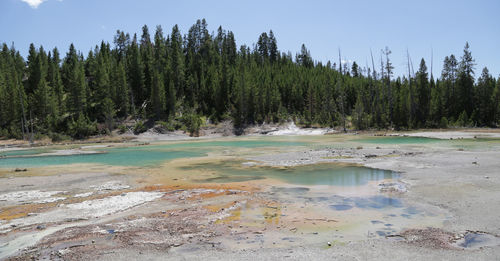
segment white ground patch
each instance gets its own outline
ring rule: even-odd
[[[124,194],[118,196],[114,196],[102,199],[92,200],[74,204],[70,204],[66,206],[68,209],[75,210],[80,210],[83,216],[88,217],[98,217],[106,215],[127,209],[131,207],[139,205],[145,202],[151,201],[156,199],[162,197],[164,193],[156,192],[132,192]]]
[[[120,181],[110,181],[100,185],[89,186],[92,188],[97,191],[112,190],[119,190],[131,188],[129,187],[131,186],[122,184]]]
[[[280,128],[279,130],[273,131],[267,134],[270,135],[276,136],[283,135],[323,135],[328,132],[328,130],[323,128],[319,129],[310,129],[300,128],[296,126],[294,122],[291,122],[291,123],[284,127],[285,128]]]
[[[92,192],[87,192],[85,193],[80,193],[73,196],[73,197],[80,198],[88,197],[92,195],[94,193]]]
[[[67,198],[63,197],[49,197],[51,198],[47,198],[34,201],[32,202],[35,203],[39,204],[50,203],[64,200]]]
[[[84,149],[99,148],[106,148],[111,146],[109,145],[104,145],[101,144],[97,145],[93,145],[81,146],[80,149]]]
[[[36,156],[67,156],[74,155],[93,154],[97,154],[102,152],[88,150],[70,149],[66,149],[64,150],[55,150],[51,152],[43,153],[35,155]]]
[[[23,227],[38,224],[76,220],[83,220],[93,218],[97,218],[114,213],[126,210],[133,207],[155,200],[163,196],[165,193],[157,192],[129,192],[118,196],[114,196],[101,199],[91,200],[73,204],[66,205],[62,204],[57,208],[51,211],[41,213],[34,215],[12,220],[8,223],[0,224],[0,233],[7,233],[15,227]]]
[[[0,194],[0,201],[6,201],[10,203],[46,203],[58,201],[64,199],[63,197],[53,197],[53,195],[64,193],[64,191],[48,191],[46,192],[38,190],[31,190],[29,191],[19,191]]]

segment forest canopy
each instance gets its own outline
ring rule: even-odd
[[[157,26],[151,36],[149,27],[143,26],[140,36],[117,30],[113,44],[102,42],[85,55],[71,43],[63,58],[57,48],[47,51],[41,45],[38,49],[31,43],[26,61],[15,48],[4,43],[0,52],[0,137],[24,139],[28,134],[47,135],[53,139],[64,137],[82,138],[99,133],[109,133],[126,120],[135,120],[134,132],[146,131],[148,125],[161,123],[170,130],[184,128],[191,133],[196,132],[206,118],[214,123],[230,119],[237,129],[252,124],[295,120],[298,124],[359,129],[397,129],[438,128],[452,126],[482,126],[497,127],[500,122],[500,80],[491,76],[486,67],[477,78],[475,64],[467,42],[460,56],[450,55],[445,57],[441,74],[436,77],[429,72],[427,62],[421,58],[416,71],[408,57],[408,75],[394,76],[389,47],[381,50],[381,57],[376,66],[373,60],[371,66],[361,67],[356,63],[328,62],[324,64],[313,59],[305,44],[295,56],[279,51],[276,37],[272,31],[262,33],[254,46],[237,46],[233,32],[220,28],[211,34],[204,19],[196,22],[184,36],[176,24],[169,33],[164,33],[161,26]]]

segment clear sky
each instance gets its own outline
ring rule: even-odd
[[[238,45],[244,44],[251,45],[255,43],[260,33],[273,29],[281,51],[298,52],[303,42],[310,51],[314,59],[325,62],[329,60],[338,61],[338,48],[341,48],[343,60],[357,61],[363,68],[370,59],[370,48],[373,52],[378,65],[380,57],[380,50],[387,46],[393,51],[391,57],[397,76],[406,72],[406,50],[409,50],[416,70],[421,57],[425,58],[430,69],[431,49],[434,55],[434,75],[440,75],[443,58],[452,53],[460,58],[466,41],[470,42],[473,58],[477,61],[476,73],[478,77],[484,65],[488,67],[493,76],[498,77],[500,73],[500,1],[496,0],[446,0],[426,0],[410,1],[396,0],[372,1],[366,0],[348,1],[260,0],[244,1],[230,0],[218,1],[196,0],[168,1],[164,0],[0,0],[0,42],[13,43],[25,56],[31,41],[37,46],[43,45],[46,50],[57,46],[64,55],[71,42],[85,54],[102,40],[111,42],[117,29],[140,35],[141,27],[147,23],[153,35],[155,25],[162,25],[164,32],[170,32],[173,25],[178,24],[182,33],[186,34],[189,28],[197,19],[206,18],[210,31],[216,31],[219,25],[234,32]]]

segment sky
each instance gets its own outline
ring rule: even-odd
[[[444,57],[453,53],[458,58],[462,56],[465,43],[469,42],[472,55],[476,62],[476,76],[480,76],[482,68],[486,66],[495,78],[500,75],[500,0],[463,1],[433,0],[406,1],[400,0],[359,0],[355,1],[339,0],[322,1],[318,0],[301,1],[291,0],[258,0],[246,1],[226,0],[218,1],[196,0],[171,1],[161,0],[0,0],[0,41],[16,47],[25,58],[30,44],[41,45],[47,50],[57,46],[61,53],[65,55],[71,42],[85,54],[102,40],[112,42],[117,29],[140,35],[143,24],[149,25],[151,36],[156,25],[161,25],[165,33],[169,33],[174,25],[178,24],[182,34],[186,34],[197,19],[206,18],[210,31],[216,31],[219,26],[234,32],[238,46],[244,44],[252,46],[262,32],[273,30],[278,42],[278,47],[281,51],[297,53],[303,43],[309,49],[313,58],[324,63],[328,61],[337,62],[340,47],[342,60],[350,62],[355,61],[361,66],[371,65],[370,49],[374,56],[377,70],[380,63],[381,50],[388,46],[392,53],[390,57],[395,68],[395,76],[406,74],[407,70],[406,52],[409,52],[416,71],[421,58],[425,59],[430,71],[432,55],[434,76],[440,76]]]

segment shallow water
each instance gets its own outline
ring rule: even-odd
[[[55,151],[49,148],[3,152],[6,158],[0,158],[0,168],[25,167],[39,167],[57,165],[63,165],[79,163],[102,164],[116,166],[154,166],[173,159],[199,157],[206,156],[208,152],[222,150],[225,148],[261,148],[268,147],[301,146],[308,143],[287,139],[283,140],[279,139],[272,140],[268,138],[264,139],[251,139],[247,140],[243,139],[207,141],[196,141],[172,142],[142,146],[134,146],[111,148],[100,148],[96,149],[97,153],[92,154],[64,155],[36,156],[38,154]]]
[[[365,167],[334,164],[319,164],[284,168],[266,167],[241,167],[242,162],[236,161],[224,161],[222,162],[215,162],[203,163],[182,167],[183,170],[194,170],[213,173],[218,176],[202,179],[194,178],[194,181],[200,183],[224,183],[239,182],[236,180],[246,181],[266,178],[273,179],[277,179],[289,184],[304,185],[324,185],[345,187],[366,185],[368,182],[377,180],[392,179],[398,177],[397,173],[386,170],[374,169]]]
[[[142,167],[140,175],[150,175],[162,181],[150,184],[160,183],[166,185],[173,180],[184,180],[188,183],[206,184],[211,183],[239,186],[248,182],[259,188],[248,200],[249,202],[236,210],[227,222],[259,228],[269,225],[287,227],[278,233],[255,234],[253,238],[230,238],[230,244],[241,244],[246,247],[255,244],[300,245],[306,243],[319,243],[354,240],[392,235],[405,228],[416,226],[434,226],[442,223],[443,215],[424,209],[420,206],[409,205],[401,198],[396,195],[380,193],[377,185],[381,182],[396,182],[400,175],[392,171],[342,164],[320,164],[282,168],[259,166],[240,159],[249,156],[319,148],[323,146],[348,148],[363,143],[370,143],[370,147],[380,144],[407,144],[411,146],[422,144],[455,144],[449,141],[412,137],[363,137],[333,136],[248,137],[208,140],[154,143],[150,145],[99,148],[93,147],[87,149],[99,152],[95,154],[60,156],[36,156],[43,151],[38,149],[8,152],[8,158],[0,158],[0,168],[27,168],[46,167],[79,163],[102,164],[111,166]],[[56,148],[44,148],[43,152],[50,152]],[[131,168],[133,173],[137,173],[136,168]],[[188,160],[195,157],[200,159]],[[182,159],[171,163],[175,159]]]
[[[431,143],[442,142],[443,140],[431,138],[419,137],[394,136],[384,136],[380,137],[374,137],[364,138],[356,140],[357,141],[362,143],[381,144],[424,144]]]
[[[128,149],[114,149],[107,152],[92,154],[69,155],[61,156],[47,156],[25,157],[13,157],[0,159],[0,168],[13,167],[19,168],[28,167],[37,167],[57,165],[82,164],[100,164],[124,166],[141,166],[154,165],[163,161],[179,158],[194,157],[200,157],[206,155],[203,151],[162,151],[143,149],[136,149],[132,150]]]
[[[465,235],[463,239],[460,240],[456,243],[459,247],[476,249],[478,248],[496,246],[500,245],[500,238],[493,235],[484,233],[476,232],[470,232]]]

